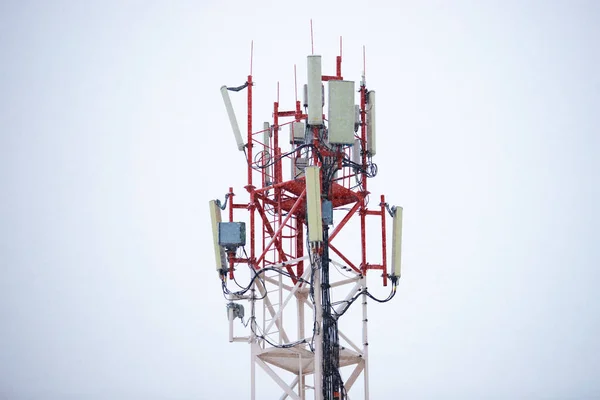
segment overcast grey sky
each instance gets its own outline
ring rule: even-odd
[[[191,1],[1,2],[0,15],[0,399],[249,399],[249,346],[227,343],[227,327],[219,282],[213,268],[207,201],[244,184],[244,160],[236,149],[219,93],[220,85],[241,85],[249,73],[249,42],[254,38],[255,128],[270,118],[277,80],[281,81],[282,106],[292,108],[294,63],[302,83],[306,55],[310,53],[309,19],[314,23],[315,53],[323,55],[324,71],[332,73],[340,35],[344,37],[344,77],[358,81],[362,68],[362,44],[367,46],[367,84],[378,94],[378,177],[371,181],[370,191],[404,207],[404,271],[395,302],[370,307],[371,394],[373,399],[600,398],[599,204],[600,200],[600,7],[595,1],[313,2],[293,3],[257,1]],[[274,399],[278,391],[264,379],[259,387],[259,398]],[[240,115],[244,114],[243,99],[235,104]]]

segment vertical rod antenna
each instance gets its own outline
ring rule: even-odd
[[[314,55],[314,46],[313,29],[313,23],[311,18],[310,22],[311,38],[311,54]]]
[[[277,83],[277,103],[279,103],[279,80]]]
[[[339,78],[337,79],[342,79],[341,67],[342,59],[342,36],[340,36],[340,49],[339,56],[336,57],[336,76]]]
[[[295,97],[295,101],[298,101],[297,88],[297,77],[296,68],[296,64],[294,64],[294,83]]]
[[[251,42],[251,49],[250,66],[250,75],[254,74],[253,73],[253,39]]]

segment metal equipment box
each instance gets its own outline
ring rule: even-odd
[[[305,124],[302,122],[294,122],[289,125],[290,127],[290,144],[299,144],[304,143],[305,139]]]
[[[224,247],[230,250],[235,250],[237,247],[246,245],[246,228],[244,222],[219,222],[219,245]]]
[[[323,200],[322,203],[322,216],[323,222],[327,225],[332,225],[333,223],[333,206],[331,201],[327,200]]]

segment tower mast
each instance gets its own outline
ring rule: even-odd
[[[304,86],[302,103],[298,98],[291,110],[281,111],[278,98],[273,107],[273,120],[262,124],[261,129],[253,131],[253,69],[244,84],[236,87],[222,86],[221,91],[238,150],[243,151],[247,164],[246,195],[239,195],[229,188],[224,201],[210,200],[210,206],[216,267],[227,302],[230,342],[248,342],[251,348],[251,399],[256,399],[256,365],[283,391],[282,399],[344,400],[362,373],[364,382],[362,390],[364,400],[369,398],[367,307],[368,299],[387,303],[395,294],[400,275],[402,208],[389,206],[382,194],[378,206],[370,208],[367,181],[377,175],[377,167],[372,161],[376,153],[375,108],[375,92],[367,89],[364,74],[359,84],[357,100],[354,81],[343,80],[340,38],[340,55],[336,57],[336,70],[334,75],[323,75],[320,54],[307,56],[307,82]],[[243,140],[229,95],[247,90],[247,138]],[[380,271],[382,286],[392,285],[388,297],[380,300],[369,292],[366,282],[368,271]],[[378,219],[381,224],[381,248],[368,244],[366,219]],[[388,273],[386,220],[392,216],[392,268]],[[358,299],[362,304],[361,318],[351,323],[353,315],[344,315]],[[347,333],[340,329],[339,320],[348,317]],[[227,218],[222,218],[221,211],[227,211]],[[250,236],[249,250],[245,241]],[[236,329],[245,332],[238,336]]]

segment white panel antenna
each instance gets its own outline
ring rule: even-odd
[[[367,151],[371,157],[376,154],[376,112],[375,91],[368,91],[368,99],[366,120],[367,126],[366,134],[367,144]]]
[[[271,153],[270,148],[271,128],[269,122],[263,122],[263,133],[264,153],[263,164],[269,165],[271,162],[272,151]],[[272,177],[272,166],[265,166],[265,182],[268,187],[271,183]]]
[[[216,271],[223,271],[227,269],[227,264],[225,252],[223,248],[219,244],[219,224],[221,221],[221,208],[217,204],[216,200],[210,200],[209,203],[211,220],[211,224],[213,236],[213,242],[215,255],[216,267]]]
[[[328,122],[329,142],[332,144],[348,144],[352,145],[354,142],[355,104],[354,103],[354,81],[332,80],[328,82],[328,96],[329,100],[328,105]]]
[[[305,137],[305,124],[302,122],[293,122],[289,125],[290,127],[290,144],[299,143],[304,143]]]
[[[401,276],[401,261],[402,239],[402,228],[403,208],[399,206],[395,208],[393,218],[393,225],[392,248],[392,267],[393,275],[399,277]]]
[[[235,138],[237,145],[239,151],[243,151],[245,147],[237,121],[231,102],[227,88],[227,86],[222,86],[220,89],[230,122]]]
[[[306,194],[307,214],[309,242],[323,242],[323,237],[322,213],[321,204],[321,192],[320,171],[320,167],[314,166],[305,167],[306,187]]]
[[[269,146],[270,148],[270,143],[271,131],[269,122],[264,122],[263,125],[263,141],[266,151],[268,151]]]
[[[322,93],[323,89],[321,83],[322,77],[321,60],[321,56],[317,55],[311,55],[307,57],[307,67],[308,79],[307,86],[308,108],[308,125],[323,125],[323,120],[322,116],[323,98]]]
[[[362,165],[361,143],[361,139],[355,139],[353,148],[352,149],[352,160],[355,164]]]

